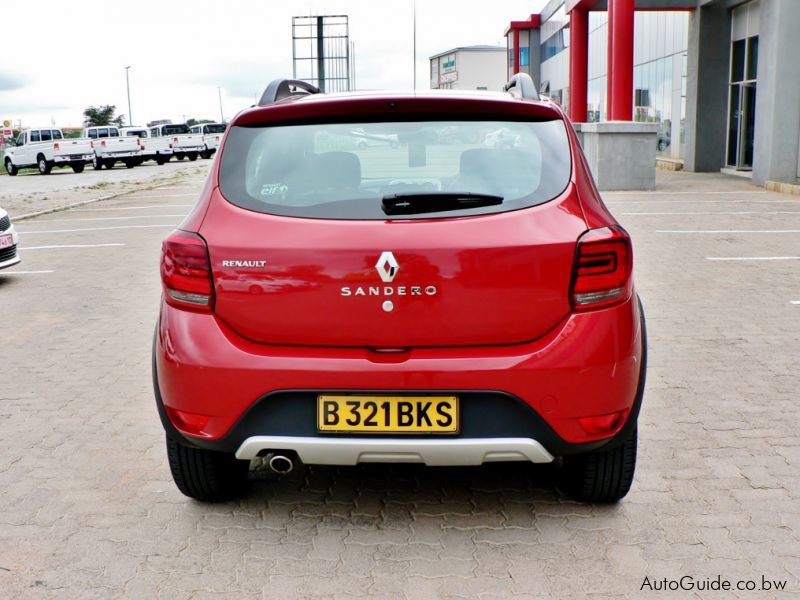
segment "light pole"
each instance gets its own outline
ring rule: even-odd
[[[221,93],[221,87],[217,86],[218,91],[218,95],[220,112],[220,118],[221,116],[220,122],[223,123],[225,122],[224,118],[222,102]]]
[[[415,92],[417,85],[416,68],[416,61],[417,39],[416,2],[416,0],[413,0],[413,56],[412,60],[413,66],[413,88]]]
[[[129,114],[128,113],[129,121],[129,126],[132,126],[132,117],[131,104],[130,91],[129,74],[129,70],[131,67],[131,65],[125,67],[126,75],[127,96],[128,100]]]

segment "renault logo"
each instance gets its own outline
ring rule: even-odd
[[[399,270],[399,265],[392,252],[388,251],[383,251],[375,265],[375,267],[382,281],[386,283],[392,282]]]

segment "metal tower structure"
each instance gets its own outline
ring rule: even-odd
[[[323,15],[319,16],[292,16],[293,68],[293,77],[312,83],[325,92],[350,91],[353,87],[354,75],[351,71],[351,46],[349,40],[349,21],[347,15]]]

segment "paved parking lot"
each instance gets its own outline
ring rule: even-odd
[[[173,185],[20,222],[23,263],[0,275],[2,378],[0,385],[0,597],[17,598],[496,598],[647,597],[641,583],[682,577],[783,580],[794,597],[800,593],[800,208],[799,198],[769,193],[746,182],[721,176],[659,172],[659,191],[652,193],[608,193],[605,200],[635,238],[637,283],[649,319],[650,367],[640,429],[640,461],[632,493],[617,506],[586,506],[567,501],[554,486],[554,468],[506,465],[480,469],[444,470],[374,466],[350,469],[313,468],[279,481],[263,476],[248,500],[209,507],[183,498],[171,482],[151,390],[149,352],[159,298],[159,241],[189,209],[203,181],[201,172]],[[775,591],[732,595],[774,597]]]
[[[74,174],[70,168],[54,169],[49,176],[42,176],[36,171],[26,171],[12,178],[6,175],[4,169],[0,169],[0,205],[13,217],[75,204],[128,191],[142,190],[153,186],[179,182],[185,175],[198,175],[206,171],[208,163],[205,159],[194,162],[173,160],[163,166],[150,161],[130,170],[119,164],[111,170],[94,171],[90,164],[82,174]]]

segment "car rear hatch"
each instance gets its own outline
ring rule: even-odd
[[[551,119],[546,129],[519,125],[518,143],[533,131],[539,136],[534,154],[525,148],[497,149],[483,144],[496,124],[439,121],[437,125],[449,135],[438,138],[430,123],[375,124],[370,135],[397,135],[398,142],[359,147],[356,140],[370,124],[360,125],[349,140],[347,126],[318,125],[314,130],[281,131],[285,136],[271,141],[263,128],[232,127],[223,150],[219,189],[215,189],[200,231],[208,246],[214,285],[214,311],[218,318],[243,337],[261,343],[392,348],[508,344],[538,339],[570,313],[570,285],[577,239],[587,229],[570,176],[570,151],[563,120]],[[456,190],[455,196],[494,193],[505,198],[501,204],[426,213],[424,208],[442,197],[444,190]],[[398,216],[381,212],[387,200],[397,203],[398,194],[407,213]],[[276,143],[283,151],[276,154],[269,144]],[[530,177],[535,191],[525,188]],[[463,129],[453,137],[452,127]]]

